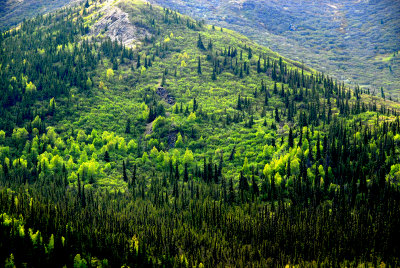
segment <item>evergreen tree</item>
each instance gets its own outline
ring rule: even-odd
[[[184,182],[188,182],[189,177],[188,170],[188,163],[185,163],[184,166]]]
[[[203,45],[202,39],[200,33],[199,33],[198,37],[197,46],[199,49],[204,50],[205,50],[204,43]]]
[[[137,56],[137,63],[136,67],[138,70],[141,66],[141,60],[140,62],[141,58],[139,53]]]
[[[104,161],[108,163],[109,161],[110,163],[110,156],[108,152],[109,151],[105,151],[104,156]]]
[[[243,174],[243,171],[240,171],[239,184],[239,190],[244,191],[248,191],[249,189],[249,187],[248,182],[246,178]]]
[[[211,39],[210,38],[207,49],[210,50],[212,50],[213,46]]]
[[[123,179],[126,183],[128,180],[127,173],[126,172],[126,168],[125,161],[122,162],[123,166]]]
[[[278,94],[277,84],[275,81],[274,85],[273,94]]]
[[[217,80],[217,77],[215,68],[214,67],[212,75],[212,79],[213,81]]]
[[[137,166],[135,163],[134,168],[132,174],[132,184],[133,186],[136,185],[137,177]]]
[[[131,125],[130,127],[131,123],[129,117],[126,124],[125,133],[130,134],[131,132]]]
[[[199,56],[198,58],[198,66],[197,70],[198,74],[202,74],[201,64],[201,60]]]
[[[252,50],[249,46],[248,51],[248,59],[250,60],[252,57]]]
[[[175,181],[179,181],[180,175],[179,171],[178,162],[176,162],[175,169]]]
[[[242,103],[240,94],[239,93],[237,104],[237,110],[242,110]]]
[[[294,141],[293,132],[292,128],[289,129],[288,144],[289,148],[293,148],[294,144]]]

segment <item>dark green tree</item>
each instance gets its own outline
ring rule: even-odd
[[[205,47],[202,41],[202,39],[200,33],[199,33],[198,37],[197,46],[199,49],[204,50],[205,50]]]
[[[130,134],[131,132],[131,122],[129,118],[127,120],[125,131],[125,133]]]
[[[294,142],[293,131],[291,127],[289,130],[288,140],[288,144],[289,148],[293,148],[294,144]]]
[[[109,161],[110,163],[110,156],[108,151],[105,151],[104,156],[104,161],[108,163]]]
[[[198,57],[198,66],[197,70],[198,74],[202,74],[201,61],[200,57]]]

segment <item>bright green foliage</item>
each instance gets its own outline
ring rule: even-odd
[[[0,144],[4,144],[5,140],[5,132],[2,130],[0,130]]]
[[[383,258],[395,266],[398,248],[390,239],[398,223],[396,198],[400,128],[396,103],[385,101],[357,87],[353,89],[307,67],[282,57],[229,30],[218,31],[175,12],[137,1],[116,1],[115,5],[128,14],[134,25],[147,34],[132,48],[106,38],[107,31],[93,38],[89,29],[102,15],[100,4],[68,9],[23,24],[18,34],[4,36],[0,41],[5,53],[0,56],[1,67],[13,63],[8,54],[13,53],[16,64],[22,64],[24,58],[33,65],[43,65],[44,74],[32,68],[29,78],[38,88],[27,97],[22,92],[28,81],[27,77],[2,68],[5,97],[1,99],[5,116],[0,119],[0,165],[0,210],[29,218],[30,237],[36,247],[44,246],[43,254],[59,254],[61,264],[82,266],[101,262],[91,257],[93,252],[109,260],[110,266],[196,266],[203,262],[205,266],[274,266],[289,262],[294,264],[326,259],[326,266],[339,265],[351,257],[357,263]],[[377,244],[387,246],[385,255],[375,248]],[[43,263],[56,266],[51,258],[43,257]],[[332,231],[329,241],[320,235],[328,230]],[[378,224],[387,227],[388,235],[382,235]],[[13,252],[6,248],[2,262]],[[21,263],[35,261],[21,255]],[[7,230],[6,235],[13,241],[12,233]],[[378,208],[371,214],[370,205]],[[366,230],[361,235],[359,225]],[[64,243],[70,250],[63,250]]]
[[[26,91],[24,92],[29,93],[34,93],[37,89],[35,85],[31,82],[30,82],[26,84]]]
[[[114,73],[113,69],[107,69],[106,75],[107,81],[112,81],[113,77],[114,77]]]
[[[18,128],[13,130],[12,137],[16,145],[17,144],[24,144],[25,142],[28,138],[29,133],[28,132],[25,128]]]
[[[87,266],[87,262],[86,260],[81,258],[80,254],[77,254],[74,258],[74,266],[72,267],[77,268],[86,268]]]

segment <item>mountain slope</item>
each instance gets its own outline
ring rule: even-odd
[[[2,0],[0,7],[0,30],[5,30],[20,23],[25,19],[33,17],[39,14],[44,14],[65,6],[71,3],[80,2],[76,0],[42,0],[38,1],[26,0]]]
[[[1,100],[0,133],[0,230],[3,241],[0,245],[0,261],[8,265],[28,263],[32,266],[90,265],[103,267],[152,265],[179,266],[280,266],[288,264],[311,265],[313,261],[330,266],[385,263],[394,266],[398,263],[399,189],[400,166],[398,162],[400,134],[399,105],[356,87],[352,89],[297,62],[287,59],[235,32],[207,25],[170,10],[136,0],[94,2],[87,6],[68,8],[24,22],[20,28],[1,34],[0,75]]]
[[[210,23],[238,31],[248,36],[252,39],[288,57],[305,63],[319,70],[330,74],[347,83],[358,84],[378,91],[382,86],[397,96],[400,87],[399,58],[398,53],[399,49],[400,34],[397,27],[400,19],[400,1],[333,1],[329,0],[323,1],[256,1],[252,0],[238,1],[199,1],[191,2],[176,0],[169,1],[159,0],[151,0],[152,3],[157,3],[177,10],[200,19],[204,19]]]

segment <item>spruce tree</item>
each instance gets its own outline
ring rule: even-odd
[[[110,163],[110,156],[108,151],[105,151],[104,156],[104,161],[108,163],[109,161]]]
[[[252,50],[249,46],[248,51],[248,59],[250,60],[252,57]]]
[[[204,43],[203,45],[202,39],[200,33],[199,33],[198,37],[197,46],[199,49],[204,50],[205,50]]]
[[[134,186],[136,185],[137,177],[137,166],[135,163],[134,168],[134,169],[132,173],[132,185]]]
[[[128,180],[127,173],[126,172],[126,168],[125,161],[123,161],[123,179],[126,183]]]
[[[288,144],[289,148],[293,148],[294,144],[294,140],[292,127],[291,129],[290,127],[288,139]]]
[[[189,178],[188,169],[188,163],[185,163],[184,166],[184,182],[187,182]]]
[[[240,94],[239,94],[237,102],[237,110],[242,110],[242,103]]]
[[[138,54],[137,57],[137,63],[136,68],[139,69],[141,65],[141,61],[140,63],[141,57],[140,59],[140,54]]]
[[[129,117],[126,124],[125,133],[130,134],[131,132],[131,125],[130,127],[131,123]]]
[[[201,61],[200,57],[198,57],[198,66],[197,70],[198,74],[202,74]]]

